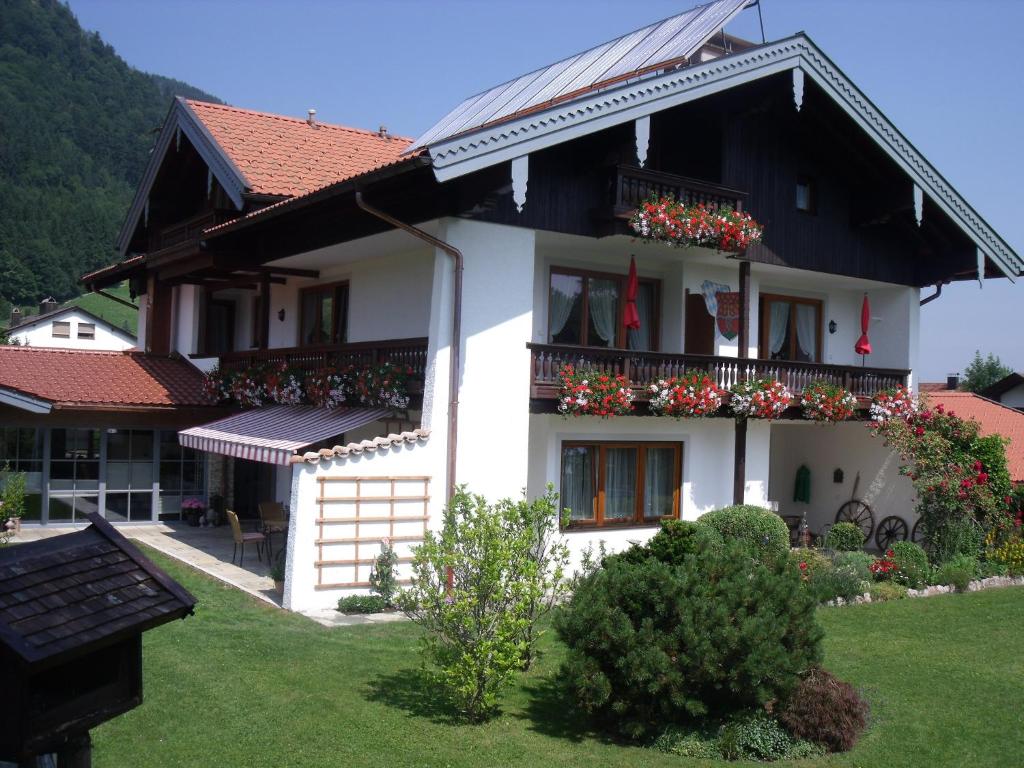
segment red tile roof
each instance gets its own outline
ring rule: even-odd
[[[9,346],[0,346],[0,388],[10,389],[64,407],[150,407],[203,406],[211,404],[203,393],[203,377],[196,368],[184,360],[155,357],[132,351],[126,352],[95,351]]]
[[[923,382],[918,385],[918,391],[925,393],[946,392],[951,391],[946,382]]]
[[[973,393],[957,391],[932,392],[928,397],[928,402],[932,405],[943,404],[947,411],[953,411],[959,417],[976,420],[981,426],[982,435],[998,434],[1008,438],[1010,442],[1006,449],[1010,477],[1015,482],[1024,482],[1024,414],[1018,411]]]
[[[187,104],[246,178],[252,193],[280,196],[296,196],[396,161],[413,140],[405,137],[391,136],[383,138],[376,132],[319,122],[312,126],[303,119],[186,99]]]

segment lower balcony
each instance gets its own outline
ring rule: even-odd
[[[799,395],[807,384],[816,381],[826,381],[843,387],[862,399],[870,399],[880,390],[906,384],[910,370],[836,365],[790,361],[748,359],[704,355],[644,352],[620,349],[589,348],[528,343],[531,354],[531,398],[535,400],[556,400],[560,389],[559,372],[565,364],[595,369],[610,374],[623,374],[633,383],[636,401],[647,401],[648,386],[659,379],[682,375],[685,371],[706,370],[719,387],[726,389],[742,380],[757,378],[773,378],[785,384],[795,395]]]

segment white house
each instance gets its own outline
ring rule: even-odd
[[[69,349],[122,351],[134,348],[137,339],[131,334],[111,324],[102,318],[80,307],[70,305],[59,307],[52,301],[40,304],[40,313],[23,318],[18,315],[12,315],[11,324],[6,334],[11,341],[23,346],[64,348]]]
[[[392,361],[410,369],[415,384],[408,408],[397,412],[347,403],[333,410],[274,404],[180,432],[182,446],[207,453],[210,488],[244,516],[266,499],[286,503],[291,511],[285,605],[296,610],[333,605],[340,594],[363,589],[383,537],[394,543],[404,564],[425,529],[439,526],[444,502],[458,483],[493,499],[556,487],[573,516],[562,532],[576,554],[601,540],[612,548],[650,536],[664,518],[687,518],[733,503],[770,504],[822,533],[851,498],[867,504],[875,522],[908,508],[912,491],[891,455],[864,428],[869,399],[882,388],[916,383],[921,290],[951,280],[1019,276],[1024,262],[805,34],[756,45],[723,32],[748,0],[718,0],[495,87],[462,102],[417,140],[292,118],[184,100],[174,102],[119,239],[122,261],[82,278],[91,289],[128,279],[140,300],[139,344],[149,356],[183,355],[202,370],[239,371],[270,363],[305,372]],[[677,420],[648,414],[647,386],[658,377],[688,370],[706,370],[721,386],[767,376],[797,392],[823,378],[858,396],[860,419],[832,426],[810,423],[793,407],[780,419],[735,421],[724,408],[716,417]],[[651,195],[745,210],[764,226],[763,241],[739,253],[640,242],[627,224],[631,213]],[[565,363],[629,376],[638,402],[633,416],[565,418],[557,412],[558,372]],[[624,327],[630,259],[636,262],[639,329]],[[802,466],[811,472],[810,501],[794,501],[794,478]],[[865,296],[872,354],[856,353]]]

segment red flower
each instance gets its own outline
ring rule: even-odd
[[[802,571],[806,571],[808,567],[807,563],[802,561],[799,565],[800,570]]]

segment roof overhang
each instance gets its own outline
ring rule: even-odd
[[[49,414],[53,408],[53,403],[47,400],[30,395],[20,391],[6,387],[0,387],[0,404],[9,406],[32,413],[39,414]]]
[[[188,138],[238,210],[243,209],[243,196],[251,186],[240,169],[223,150],[206,127],[183,98],[175,97],[150,156],[149,160],[126,217],[117,237],[116,246],[122,258],[126,255],[127,249],[140,218],[144,213],[151,190],[163,161],[173,142],[177,145],[182,133]]]
[[[559,144],[782,72],[794,72],[794,86],[806,75],[831,97],[975,244],[981,257],[986,256],[1010,279],[1024,274],[1024,260],[1011,248],[822,51],[803,32],[782,40],[663,74],[643,78],[565,102],[539,112],[475,130],[428,147],[436,178],[443,182]]]

